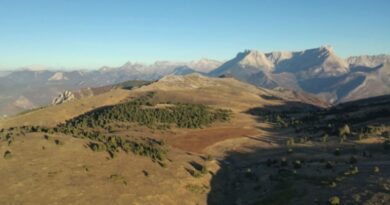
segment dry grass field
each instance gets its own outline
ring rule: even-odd
[[[0,137],[0,167],[1,185],[0,204],[163,204],[324,204],[328,204],[329,197],[338,196],[346,204],[389,204],[390,177],[390,161],[388,153],[382,149],[389,130],[389,116],[378,117],[373,116],[363,122],[351,123],[352,132],[351,137],[340,143],[337,136],[330,134],[327,143],[322,143],[319,132],[313,134],[298,132],[291,126],[279,127],[279,122],[264,119],[265,115],[250,111],[255,109],[276,110],[302,109],[299,115],[306,115],[313,106],[304,98],[298,98],[293,102],[285,100],[286,93],[257,88],[230,78],[208,78],[197,75],[184,76],[168,76],[157,82],[132,90],[117,89],[95,96],[87,97],[14,116],[0,121],[0,129],[4,129]],[[232,111],[230,120],[225,122],[215,122],[202,128],[181,128],[176,126],[166,129],[144,126],[134,123],[129,123],[102,131],[105,136],[118,136],[124,139],[138,139],[149,138],[164,141],[167,152],[166,158],[163,162],[151,160],[148,156],[142,156],[129,152],[119,151],[113,159],[107,152],[93,152],[90,147],[91,139],[65,134],[60,132],[48,133],[41,131],[22,133],[7,128],[33,125],[51,128],[82,114],[101,107],[123,103],[151,92],[155,94],[151,98],[155,104],[149,107],[162,109],[173,106],[166,103],[180,103],[201,104],[216,108],[228,109]],[[379,132],[357,140],[358,127],[364,127],[373,123],[384,125]],[[388,105],[385,99],[381,104],[374,105],[380,110]],[[348,175],[344,173],[356,166],[359,171]],[[361,107],[360,112],[370,113],[373,109],[366,107]],[[314,136],[305,140],[300,141],[303,135]],[[287,121],[291,115],[282,115],[283,120]],[[336,156],[334,151],[341,148],[341,154]],[[6,132],[14,132],[13,136],[7,137]],[[354,116],[359,114],[347,111],[348,115]],[[325,118],[331,118],[333,114],[325,114]],[[303,128],[310,131],[313,127],[307,126]],[[293,137],[295,142],[287,145]]]

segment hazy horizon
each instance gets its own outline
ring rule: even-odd
[[[350,56],[386,54],[390,54],[390,16],[387,11],[390,2],[382,0],[356,3],[355,1],[338,1],[316,2],[303,0],[292,4],[288,1],[248,1],[244,4],[237,1],[168,1],[160,2],[152,1],[148,3],[120,1],[113,2],[79,1],[55,1],[42,0],[38,1],[4,1],[0,9],[0,43],[3,47],[0,51],[0,70],[12,70],[27,67],[40,67],[69,70],[80,69],[97,69],[103,66],[119,66],[129,61],[150,64],[156,61],[190,61],[205,58],[223,61],[233,58],[238,52],[251,48],[266,52],[275,51],[297,51],[332,44],[336,53],[343,58]]]

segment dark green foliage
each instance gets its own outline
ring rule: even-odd
[[[89,127],[93,128],[98,127],[105,127],[114,122],[133,122],[150,127],[157,126],[163,124],[167,125],[174,124],[181,128],[200,128],[208,125],[216,121],[226,121],[230,119],[230,113],[228,110],[218,109],[212,109],[203,105],[181,104],[177,104],[173,106],[162,108],[151,107],[154,103],[151,101],[149,96],[144,96],[129,102],[112,106],[101,108],[82,115],[68,121],[64,124],[60,125],[62,127]]]
[[[128,139],[124,139],[118,136],[106,136],[101,134],[97,132],[84,132],[83,136],[92,140],[97,141],[88,143],[88,147],[97,152],[103,151],[107,151],[111,158],[115,158],[117,152],[121,150],[127,153],[130,152],[137,155],[149,157],[154,161],[161,161],[165,160],[166,156],[166,150],[164,146],[165,142],[162,140],[158,140],[147,138],[137,140],[133,139],[132,140]]]

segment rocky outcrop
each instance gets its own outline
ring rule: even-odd
[[[70,91],[66,91],[68,90],[65,91],[57,96],[57,97],[53,99],[52,103],[53,105],[60,104],[61,104],[68,101],[75,99],[75,95]]]

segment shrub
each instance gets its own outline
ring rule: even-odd
[[[291,146],[295,144],[295,141],[293,137],[289,137],[287,140],[286,144],[288,145],[286,146]]]
[[[98,143],[90,142],[88,145],[93,151],[98,152],[106,151],[106,147],[102,144]]]
[[[123,185],[127,185],[127,179],[123,176],[117,174],[113,174],[111,175],[110,175],[109,179],[115,182],[119,182],[125,184]]]
[[[348,176],[351,175],[355,175],[359,173],[359,170],[357,166],[351,166],[345,173],[344,171],[344,175]]]
[[[6,150],[3,157],[5,158],[3,159],[11,159],[12,157],[12,153],[11,152],[7,150],[7,152]]]
[[[46,134],[44,135],[44,139],[49,140],[50,140],[50,136]]]
[[[337,196],[333,196],[329,198],[328,203],[330,205],[340,205],[341,201],[339,197]]]
[[[203,165],[201,170],[200,171],[201,174],[204,175],[208,173],[208,169],[206,165]]]
[[[187,184],[185,187],[187,190],[193,193],[197,194],[201,194],[206,193],[209,188],[208,187],[203,185],[204,186],[193,184]]]
[[[302,166],[302,165],[301,161],[297,160],[296,159],[293,163],[294,168],[296,169],[300,169]]]
[[[351,156],[349,162],[351,164],[356,164],[357,162],[357,158],[353,156]]]
[[[209,154],[208,154],[205,159],[207,161],[212,161],[213,159],[213,157]]]
[[[58,139],[55,139],[54,142],[56,145],[63,145],[64,143]]]
[[[202,177],[208,173],[208,170],[206,166],[204,164],[200,170],[194,169],[189,169],[188,171],[191,175],[192,176],[196,178],[198,178]]]
[[[365,139],[364,138],[365,135],[361,133],[359,133],[357,137],[358,137],[358,141],[359,140]]]
[[[341,152],[339,148],[336,148],[335,152],[334,150],[334,155],[336,156],[340,156],[341,154]]]
[[[305,135],[304,137],[300,137],[299,139],[299,143],[304,144],[308,141],[308,139]]]
[[[326,169],[332,169],[333,167],[333,163],[331,161],[327,161],[326,165],[325,166]]]
[[[281,166],[288,166],[288,162],[286,158],[284,156],[281,160],[281,164],[280,162]]]
[[[346,123],[343,127],[339,128],[339,137],[345,140],[348,135],[350,135],[351,131],[350,132],[350,128]]]
[[[321,140],[323,143],[327,143],[328,142],[328,138],[329,138],[328,134],[326,134],[322,136]]]

